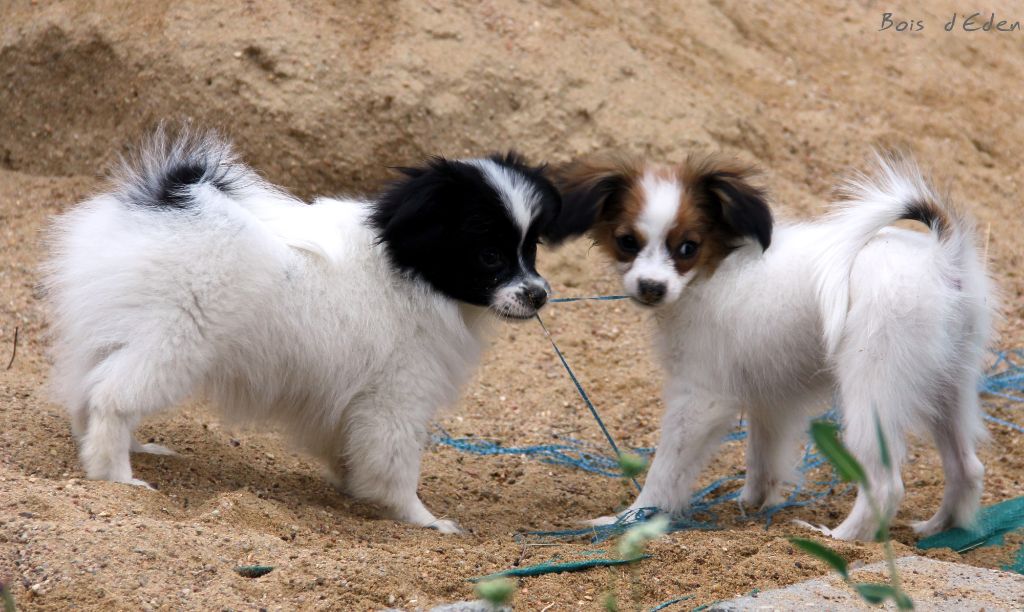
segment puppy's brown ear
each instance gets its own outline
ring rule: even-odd
[[[770,246],[773,227],[773,218],[764,190],[750,183],[749,179],[757,173],[753,168],[711,158],[696,160],[691,158],[687,163],[688,184],[693,185],[698,196],[698,203],[711,219],[720,223],[727,233],[738,239],[755,238],[764,251]]]
[[[581,235],[594,227],[600,221],[612,219],[616,215],[623,195],[629,187],[633,172],[625,161],[612,159],[595,159],[575,161],[556,167],[551,177],[562,195],[562,207],[559,215],[543,232],[544,240],[550,244],[557,244],[567,239]]]

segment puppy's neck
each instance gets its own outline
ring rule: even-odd
[[[495,319],[497,318],[490,313],[489,308],[463,302],[457,302],[460,315],[468,329],[475,335],[479,337],[485,337],[490,336],[495,325]]]

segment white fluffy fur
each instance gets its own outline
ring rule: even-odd
[[[750,424],[746,482],[740,501],[751,506],[771,505],[783,500],[781,485],[790,479],[809,412],[818,410],[834,396],[840,405],[846,444],[866,469],[875,495],[887,516],[895,514],[904,492],[899,466],[905,452],[905,434],[917,428],[931,433],[941,453],[947,486],[938,513],[915,527],[923,534],[970,523],[980,500],[983,470],[974,448],[984,435],[977,394],[983,351],[989,339],[993,296],[983,263],[974,246],[972,227],[931,190],[913,162],[880,157],[875,175],[858,177],[847,186],[848,201],[836,205],[832,214],[816,222],[778,224],[768,251],[746,244],[727,257],[710,278],[691,281],[678,300],[655,310],[657,348],[668,375],[664,393],[666,408],[659,445],[646,484],[631,508],[656,507],[673,512],[685,509],[698,474],[738,414],[745,412]],[[951,222],[945,236],[889,227],[916,200],[936,203]],[[836,530],[824,530],[839,539],[870,539],[879,527],[862,492],[849,516]],[[883,467],[874,425],[877,413],[895,463],[891,470]],[[667,261],[661,274],[676,274]]]
[[[230,421],[275,425],[291,434],[301,447],[324,461],[338,484],[353,496],[379,504],[396,519],[449,532],[457,529],[454,522],[435,518],[416,495],[420,459],[429,421],[440,407],[455,403],[459,389],[477,366],[488,321],[487,309],[464,305],[394,271],[366,221],[367,202],[323,198],[308,206],[270,187],[242,165],[230,170],[247,173],[244,188],[228,196],[206,183],[191,187],[199,204],[184,211],[152,210],[123,201],[141,195],[123,191],[94,197],[57,219],[52,232],[53,259],[48,263],[46,284],[53,313],[56,398],[68,409],[88,477],[144,485],[132,475],[128,451],[167,452],[161,446],[137,444],[131,434],[141,418],[174,406],[193,394],[204,396]]]

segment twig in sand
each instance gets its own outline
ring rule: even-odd
[[[6,370],[10,370],[14,363],[17,352],[19,332],[19,327],[16,326],[15,329],[13,343],[12,353],[9,362],[6,367]]]
[[[524,537],[523,542],[522,549],[518,558],[513,564],[513,566],[518,567],[522,563],[525,558],[527,551],[528,543]]]
[[[986,266],[988,262],[988,255],[990,238],[991,230],[991,222],[989,222],[987,226],[985,237],[985,241],[983,255],[983,262]]]

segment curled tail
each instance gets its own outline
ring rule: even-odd
[[[160,125],[134,154],[121,160],[120,170],[114,176],[114,197],[127,204],[154,210],[184,210],[197,203],[196,188],[201,185],[208,185],[229,196],[238,196],[257,185],[262,185],[262,181],[256,173],[237,159],[230,144],[213,131],[197,131],[185,126],[170,134],[164,125]]]
[[[823,318],[823,332],[827,354],[833,356],[841,340],[849,307],[849,278],[855,259],[863,247],[882,229],[900,220],[917,220],[928,226],[937,240],[947,265],[960,269],[975,264],[972,225],[953,208],[947,197],[940,195],[925,178],[915,161],[908,156],[890,152],[876,154],[870,173],[858,173],[846,181],[839,192],[845,197],[830,213],[828,223],[837,228],[828,239],[832,241],[816,264],[817,294]]]

